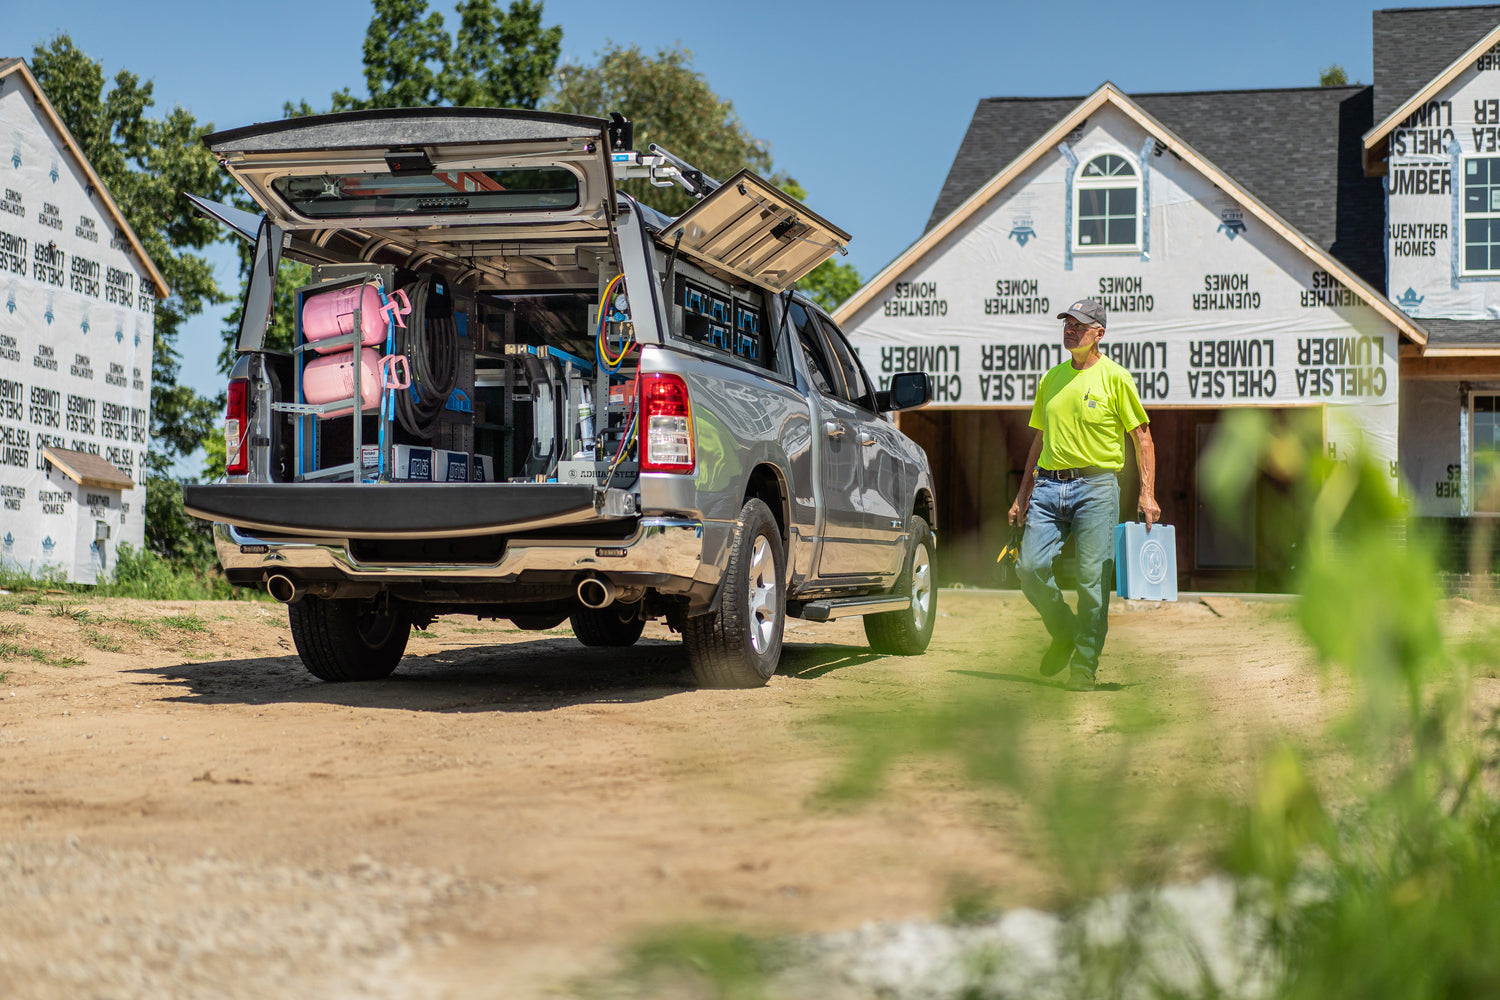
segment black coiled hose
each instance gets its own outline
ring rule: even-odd
[[[396,353],[406,355],[410,366],[412,389],[395,391],[397,416],[405,432],[421,439],[435,442],[438,432],[439,418],[458,382],[460,355],[457,327],[450,309],[446,315],[428,316],[431,278],[422,278],[405,288],[413,306],[407,326],[396,330]]]

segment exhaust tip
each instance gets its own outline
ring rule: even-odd
[[[600,609],[606,607],[616,600],[616,590],[608,581],[595,577],[587,577],[579,583],[577,589],[577,597],[584,606],[593,609]]]
[[[306,591],[297,585],[293,580],[284,575],[278,574],[270,576],[267,580],[266,588],[269,595],[275,600],[284,604],[294,603],[303,597]]]

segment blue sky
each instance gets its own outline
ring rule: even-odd
[[[563,58],[586,63],[609,41],[653,49],[681,44],[718,93],[732,100],[751,133],[770,143],[778,166],[807,187],[810,206],[854,234],[848,260],[869,278],[920,236],[976,103],[983,97],[1085,95],[1107,79],[1129,92],[1286,87],[1316,84],[1319,68],[1337,61],[1354,80],[1371,81],[1371,5],[1345,0],[1283,0],[1236,4],[1146,0],[1127,4],[1055,0],[1051,3],[764,0],[757,4],[628,3],[617,0],[548,0],[544,22],[564,27]],[[155,82],[159,109],[180,104],[221,129],[279,117],[284,100],[305,98],[318,107],[340,86],[363,90],[361,48],[371,9],[368,0],[263,0],[235,5],[213,0],[46,0],[5,5],[0,56],[29,56],[34,45],[64,31],[112,75],[123,67]],[[207,393],[221,388],[215,361],[223,308],[190,324],[181,341],[184,381]],[[220,252],[221,276],[231,293],[238,284],[231,253]],[[452,0],[429,0],[453,25]]]

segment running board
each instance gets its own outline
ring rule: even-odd
[[[802,605],[800,612],[792,616],[806,620],[820,622],[844,617],[905,610],[910,607],[910,597],[873,596],[817,600]]]

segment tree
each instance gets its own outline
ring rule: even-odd
[[[151,446],[142,463],[152,474],[163,475],[176,457],[193,451],[218,420],[219,404],[178,383],[178,354],[174,346],[183,322],[208,305],[225,301],[208,260],[194,252],[221,238],[216,224],[192,214],[181,193],[188,191],[222,199],[228,182],[199,138],[213,127],[199,124],[184,108],[176,107],[163,118],[147,117],[154,103],[153,84],[126,70],[119,71],[107,92],[102,64],[90,58],[64,33],[33,49],[31,70],[170,287],[171,295],[156,305],[152,371]]]
[[[442,97],[455,106],[536,108],[546,89],[561,52],[562,27],[541,28],[543,3],[516,0],[502,16],[492,0],[467,0],[458,7],[460,25],[442,81]]]
[[[554,91],[545,104],[548,110],[601,117],[617,110],[634,123],[634,146],[643,151],[654,141],[709,175],[723,181],[744,167],[766,176],[771,171],[772,157],[768,145],[751,135],[729,102],[715,94],[702,74],[693,68],[691,53],[682,49],[659,49],[655,57],[648,57],[637,45],[625,48],[612,44],[604,49],[593,66],[567,65],[558,70]],[[644,180],[631,180],[621,186],[636,199],[670,215],[679,215],[693,204],[693,198],[679,188],[656,188]]]
[[[691,53],[681,49],[660,49],[653,59],[636,47],[610,46],[600,53],[594,66],[567,65],[558,72],[556,88],[546,104],[550,110],[601,117],[617,110],[633,121],[635,148],[645,150],[653,141],[721,182],[745,167],[766,176],[793,197],[804,201],[808,194],[792,177],[773,173],[770,146],[751,135],[729,102],[713,92],[705,77],[693,68]],[[825,261],[799,282],[799,288],[830,311],[863,283],[853,265]],[[642,202],[675,217],[694,205],[693,197],[679,188],[657,188],[642,180],[630,180],[621,187]]]
[[[450,37],[441,13],[429,12],[427,0],[371,0],[374,10],[362,45],[367,96],[360,97],[346,87],[331,95],[332,111],[441,106],[536,108],[561,53],[562,27],[542,28],[543,0],[513,0],[503,13],[495,0],[463,0],[455,9],[460,21],[456,36]],[[298,117],[317,113],[305,99],[284,104],[284,117]]]
[[[1340,64],[1333,63],[1319,71],[1319,86],[1342,86],[1349,83],[1346,72]],[[1357,80],[1354,85],[1359,85]]]
[[[852,264],[839,263],[835,257],[821,263],[797,283],[798,289],[826,310],[832,312],[838,305],[851,296],[862,286],[863,280],[858,271]]]

